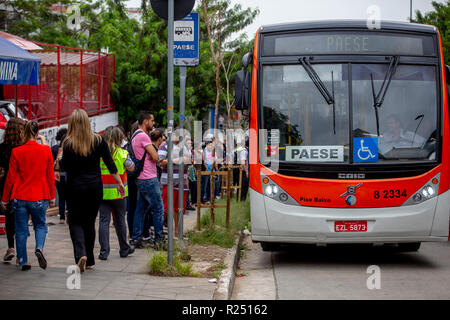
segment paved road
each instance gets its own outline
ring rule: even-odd
[[[270,253],[261,251],[259,244],[253,244],[247,239],[245,243],[248,247],[240,264],[240,269],[237,273],[244,273],[244,277],[238,277],[233,295],[234,299],[380,299],[450,299],[450,243],[422,243],[421,249],[416,253],[393,253],[385,248],[337,247],[293,247],[283,251]],[[367,279],[374,275],[367,272],[367,268],[372,265],[379,266],[381,274],[381,288],[369,290],[367,286]],[[259,286],[259,290],[251,287]],[[265,293],[254,294],[259,291]]]

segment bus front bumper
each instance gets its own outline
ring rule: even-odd
[[[287,205],[264,196],[253,190],[250,191],[252,231],[252,240],[256,242],[303,243],[315,243],[319,244],[334,243],[390,243],[432,241],[448,241],[449,229],[450,201],[450,191],[417,205],[380,208],[348,208],[343,209],[329,208],[308,207],[297,205]],[[367,221],[367,232],[334,232],[334,221],[348,221],[350,220],[360,220]]]

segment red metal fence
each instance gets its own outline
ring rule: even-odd
[[[40,75],[40,86],[18,85],[4,85],[4,98],[15,102],[19,110],[30,120],[38,120],[41,128],[59,125],[66,122],[72,111],[78,108],[82,108],[91,116],[113,111],[114,107],[110,92],[110,88],[115,76],[115,56],[97,51],[46,44],[35,42],[45,49],[31,52],[41,58]]]

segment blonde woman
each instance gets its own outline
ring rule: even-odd
[[[101,157],[117,185],[117,189],[121,196],[125,196],[125,189],[113,160],[107,144],[101,136],[92,132],[88,116],[84,110],[78,108],[70,115],[67,135],[63,142],[60,168],[67,173],[67,189],[68,223],[74,250],[75,261],[83,273],[86,268],[91,268],[95,263],[94,255],[95,231],[95,223],[100,204],[103,198],[103,187],[100,168],[100,159]]]
[[[134,246],[130,246],[127,241],[127,229],[125,220],[125,216],[127,207],[127,200],[120,195],[114,185],[114,180],[109,170],[102,159],[100,165],[103,184],[103,200],[100,205],[99,237],[100,249],[99,260],[107,260],[110,252],[109,237],[109,229],[111,218],[111,212],[114,217],[114,224],[120,248],[119,253],[120,257],[124,258],[133,253],[135,249]],[[134,170],[134,164],[127,151],[121,148],[121,144],[123,140],[124,136],[121,130],[116,127],[110,126],[105,129],[103,136],[108,145],[109,149],[111,153],[121,179],[125,186],[125,198],[128,194],[127,175],[126,169],[130,171]]]

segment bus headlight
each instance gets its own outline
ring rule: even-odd
[[[426,186],[422,188],[422,194],[425,198],[430,199],[435,194],[435,190],[430,185],[426,185]]]
[[[279,197],[281,201],[286,202],[288,199],[288,195],[284,193],[281,193]]]
[[[272,186],[273,195],[276,196],[278,194],[279,190],[277,186],[275,185]]]
[[[287,205],[299,205],[298,201],[294,200],[283,188],[278,185],[268,177],[264,175],[261,175],[261,180],[263,188],[263,192],[264,196]]]
[[[408,205],[415,205],[436,197],[438,194],[440,177],[440,173],[439,172],[436,176],[431,179],[423,186],[416,191],[408,200],[403,203],[403,206]]]
[[[268,196],[272,196],[273,191],[272,189],[272,185],[267,185],[265,189],[265,194]]]
[[[279,190],[278,186],[271,184],[270,184],[265,187],[265,194],[270,197],[274,197],[278,194]]]

